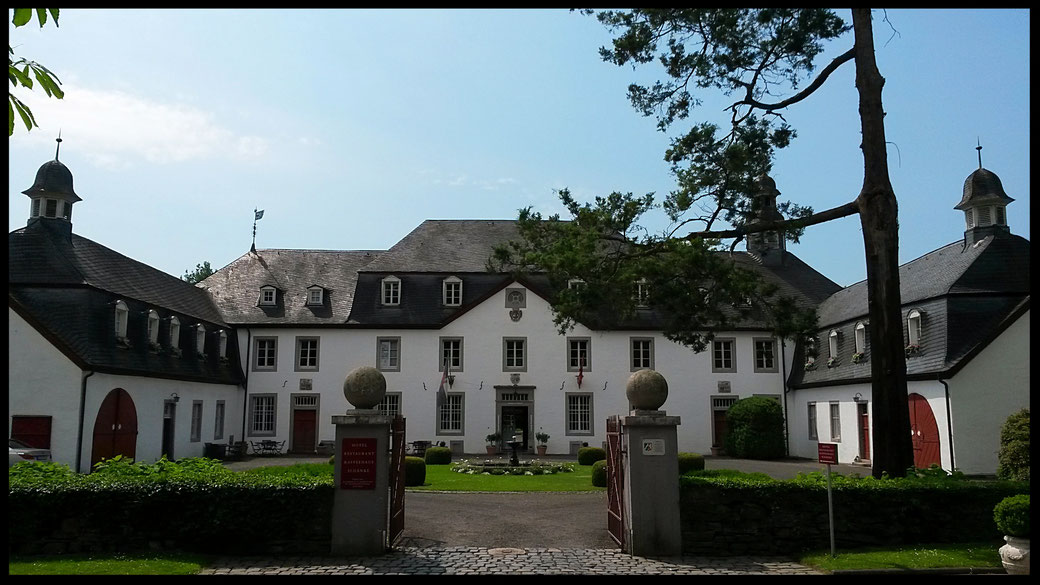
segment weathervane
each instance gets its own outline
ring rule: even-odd
[[[57,162],[60,149],[60,143],[62,142],[61,135],[61,131],[59,128],[59,135],[57,139],[56,138],[57,145],[56,149],[55,162],[56,160]]]
[[[982,149],[979,138],[977,136],[977,147],[976,149],[978,152],[979,168],[982,169],[982,165],[981,152]]]

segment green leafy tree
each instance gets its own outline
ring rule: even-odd
[[[14,88],[21,86],[31,90],[34,86],[33,78],[47,96],[62,99],[64,94],[60,87],[61,82],[57,76],[43,65],[25,58],[15,56],[14,48],[9,45],[9,79],[11,86],[9,93],[9,136],[13,135],[15,124],[15,113],[20,118],[28,132],[38,125],[29,107],[14,94]],[[34,13],[42,29],[49,17],[58,27],[59,9],[29,9],[13,8],[12,24],[17,28],[32,21]]]
[[[616,34],[611,48],[600,48],[602,59],[620,66],[660,62],[667,77],[648,86],[629,85],[629,99],[644,116],[657,116],[659,130],[668,131],[684,123],[701,102],[695,92],[719,92],[731,98],[726,123],[698,122],[673,137],[665,155],[677,184],[658,206],[652,194],[615,193],[580,204],[564,189],[558,195],[572,217],[565,222],[556,215],[545,218],[527,208],[518,215],[522,241],[495,249],[490,268],[545,272],[559,293],[553,304],[554,319],[562,331],[579,321],[591,325],[623,322],[640,304],[669,317],[663,332],[669,338],[701,352],[713,335],[744,315],[737,300],[752,298],[779,336],[799,340],[816,329],[816,314],[801,310],[723,252],[750,235],[772,232],[796,242],[805,227],[858,213],[865,243],[872,356],[874,475],[903,476],[913,464],[899,298],[897,201],[888,176],[881,77],[874,58],[872,15],[869,9],[853,9],[851,26],[829,9],[678,9],[586,10]],[[811,97],[836,69],[850,62],[855,67],[862,132],[848,138],[862,145],[864,178],[860,192],[844,203],[821,213],[789,202],[778,205],[778,216],[768,212],[758,194],[778,151],[788,146],[797,133],[783,119],[783,111]],[[816,72],[813,65],[826,43],[850,35],[852,46]],[[671,221],[663,233],[653,234],[639,224],[642,215],[659,206]],[[574,279],[584,280],[585,286],[566,286]]]
[[[193,271],[186,271],[182,278],[185,281],[195,285],[216,272],[211,267],[209,261],[205,261],[202,263],[197,265]]]

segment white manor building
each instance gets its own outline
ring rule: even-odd
[[[407,440],[443,443],[457,453],[483,453],[487,434],[523,431],[524,449],[533,450],[536,433],[549,434],[548,453],[574,453],[582,444],[603,445],[606,417],[629,411],[624,386],[632,372],[646,367],[662,372],[670,386],[665,411],[680,416],[679,449],[709,454],[721,444],[726,410],[737,399],[757,395],[776,397],[787,413],[791,455],[815,458],[817,441],[839,443],[840,461],[869,460],[869,349],[857,344],[867,324],[863,283],[843,289],[799,260],[774,233],[750,239],[747,252],[732,252],[733,260],[755,270],[803,306],[819,309],[821,329],[815,367],[807,366],[805,343],[776,339],[754,315],[716,336],[708,350],[697,354],[661,335],[661,315],[647,306],[630,322],[605,329],[579,324],[564,336],[553,325],[547,279],[490,273],[484,268],[494,246],[519,236],[515,220],[427,220],[386,251],[250,250],[195,287],[112,251],[71,232],[72,174],[56,159],[43,165],[29,191],[31,211],[27,226],[9,234],[9,436],[52,450],[55,459],[85,472],[92,462],[119,452],[142,460],[203,455],[206,443],[271,439],[295,453],[314,453],[335,436],[331,418],[348,410],[341,386],[348,372],[360,366],[374,366],[385,374],[389,393],[380,408],[407,418]],[[903,300],[910,314],[909,344],[920,348],[908,362],[913,407],[921,395],[938,422],[938,462],[974,473],[993,474],[996,464],[994,437],[1006,415],[1028,404],[1029,242],[1007,232],[1003,198],[966,187],[960,208],[974,215],[965,238],[903,267]],[[775,212],[775,187],[765,208]]]

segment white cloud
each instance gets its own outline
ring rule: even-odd
[[[161,103],[120,91],[94,90],[66,83],[62,86],[66,96],[59,100],[23,93],[22,99],[29,103],[39,127],[28,133],[21,125],[10,140],[23,140],[27,143],[52,142],[60,130],[63,136],[84,146],[83,150],[99,167],[126,167],[142,160],[152,163],[170,163],[202,158],[230,158],[238,160],[254,160],[264,157],[271,141],[257,136],[241,135],[221,125],[219,119],[211,113],[183,103]]]
[[[485,179],[473,178],[467,175],[457,175],[447,178],[442,178],[434,177],[431,182],[436,185],[445,185],[450,187],[467,188],[471,188],[488,191],[496,191],[502,188],[510,186],[517,182],[511,178]],[[431,171],[423,171],[420,173],[426,175],[433,174]]]

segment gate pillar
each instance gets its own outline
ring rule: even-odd
[[[622,428],[624,459],[624,501],[627,530],[625,541],[627,553],[638,556],[679,556],[682,552],[679,500],[679,480],[677,450],[677,427],[681,422],[679,416],[668,416],[665,411],[659,409],[667,396],[667,383],[662,375],[653,370],[639,370],[630,377],[626,390],[632,410],[628,416],[619,417]]]
[[[348,410],[346,414],[333,416],[332,421],[336,428],[334,474],[334,492],[331,533],[331,553],[335,555],[356,556],[383,554],[389,546],[387,533],[389,502],[390,430],[392,417],[379,414],[377,407],[385,394],[386,384],[383,375],[372,367],[355,368],[344,381],[344,395],[355,408]]]

